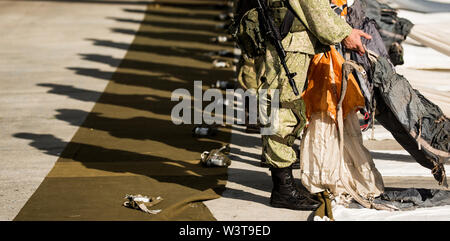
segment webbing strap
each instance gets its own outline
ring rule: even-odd
[[[296,106],[293,101],[291,102],[281,102],[280,104],[280,108],[291,109],[296,118],[298,123],[295,127],[292,133],[297,133],[302,127],[301,120],[302,120],[300,116],[298,116],[298,114],[296,110]],[[279,136],[274,135],[270,135],[269,138],[270,139],[276,142],[278,142],[285,145],[292,146],[296,138],[296,136],[292,135],[287,135],[287,136],[283,138]]]
[[[288,9],[284,17],[283,21],[280,26],[280,34],[282,39],[284,39],[290,31],[294,21],[295,17],[294,13],[288,7]]]
[[[280,108],[290,109],[295,110],[295,106],[294,102],[281,102],[280,104]]]
[[[284,138],[281,137],[276,135],[271,135],[267,137],[273,141],[289,146],[292,146],[295,139],[295,137],[291,135],[289,135]]]

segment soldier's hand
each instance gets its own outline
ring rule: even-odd
[[[343,46],[347,49],[352,50],[358,52],[359,55],[363,55],[365,52],[365,50],[363,46],[361,41],[361,37],[363,37],[370,40],[372,37],[368,34],[358,29],[353,29],[350,35],[345,38],[342,42]]]

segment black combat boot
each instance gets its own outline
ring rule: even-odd
[[[303,192],[296,186],[295,181],[292,174],[292,170],[291,166],[286,168],[271,168],[273,187],[271,196],[270,201],[271,206],[279,208],[284,208],[296,210],[314,210],[318,208],[321,204],[319,201],[312,199],[310,194],[305,191]]]

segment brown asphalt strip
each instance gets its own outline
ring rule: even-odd
[[[149,4],[138,33],[127,29],[111,29],[118,33],[135,35],[135,38],[101,96],[48,175],[14,220],[214,220],[213,216],[201,201],[218,198],[225,185],[227,176],[227,168],[203,168],[199,163],[200,152],[219,147],[230,140],[230,130],[222,127],[216,137],[197,139],[191,136],[192,125],[173,125],[170,116],[171,110],[177,103],[170,100],[171,92],[178,88],[186,88],[193,94],[193,80],[203,80],[204,87],[218,80],[230,80],[233,76],[232,69],[212,69],[211,58],[206,53],[223,49],[232,49],[229,45],[219,45],[211,43],[209,39],[221,33],[215,30],[215,25],[221,23],[214,19],[221,11],[213,5],[219,1],[158,1],[158,4]],[[164,210],[155,216],[121,206],[125,194],[140,194],[152,196],[161,196],[165,199],[156,208]],[[83,57],[91,61],[113,64],[121,61],[109,56],[88,54]],[[101,78],[101,71],[77,68],[73,68],[78,74]],[[112,40],[98,43],[113,48],[122,46]],[[68,114],[77,112],[75,110],[59,110]],[[134,22],[130,19],[114,19],[118,21]],[[124,11],[135,11],[124,6]]]

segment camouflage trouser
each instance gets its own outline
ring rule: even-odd
[[[248,58],[245,56],[243,54],[237,66],[237,79],[241,86],[244,90],[251,89],[257,90],[260,84],[260,81],[261,73],[263,70],[263,64],[262,62],[263,58],[261,57],[257,57],[256,59],[252,58]]]
[[[237,79],[243,89],[247,91],[250,91],[252,98],[257,96],[257,90],[261,83],[260,79],[264,68],[263,59],[265,58],[260,57],[252,58],[248,58],[243,54],[237,66]],[[246,98],[245,103],[245,122],[247,126],[258,123],[249,123],[250,108],[249,104],[250,100]]]
[[[274,129],[271,135],[262,135],[263,147],[263,156],[267,164],[276,168],[282,168],[290,166],[296,161],[297,157],[296,153],[292,146],[296,138],[300,136],[303,129],[306,123],[305,106],[303,101],[300,96],[295,96],[289,83],[285,75],[285,72],[280,63],[278,56],[272,46],[268,46],[264,60],[265,67],[265,71],[263,76],[265,80],[261,85],[258,92],[263,94],[263,89],[275,89],[279,90],[279,99],[280,107],[275,117]],[[307,72],[311,57],[310,55],[298,52],[287,52],[286,62],[291,73],[297,73],[294,79],[300,93],[301,93],[307,78]],[[275,97],[269,94],[265,106],[263,101],[260,105],[259,111],[265,113],[266,116],[270,115],[271,100]]]

